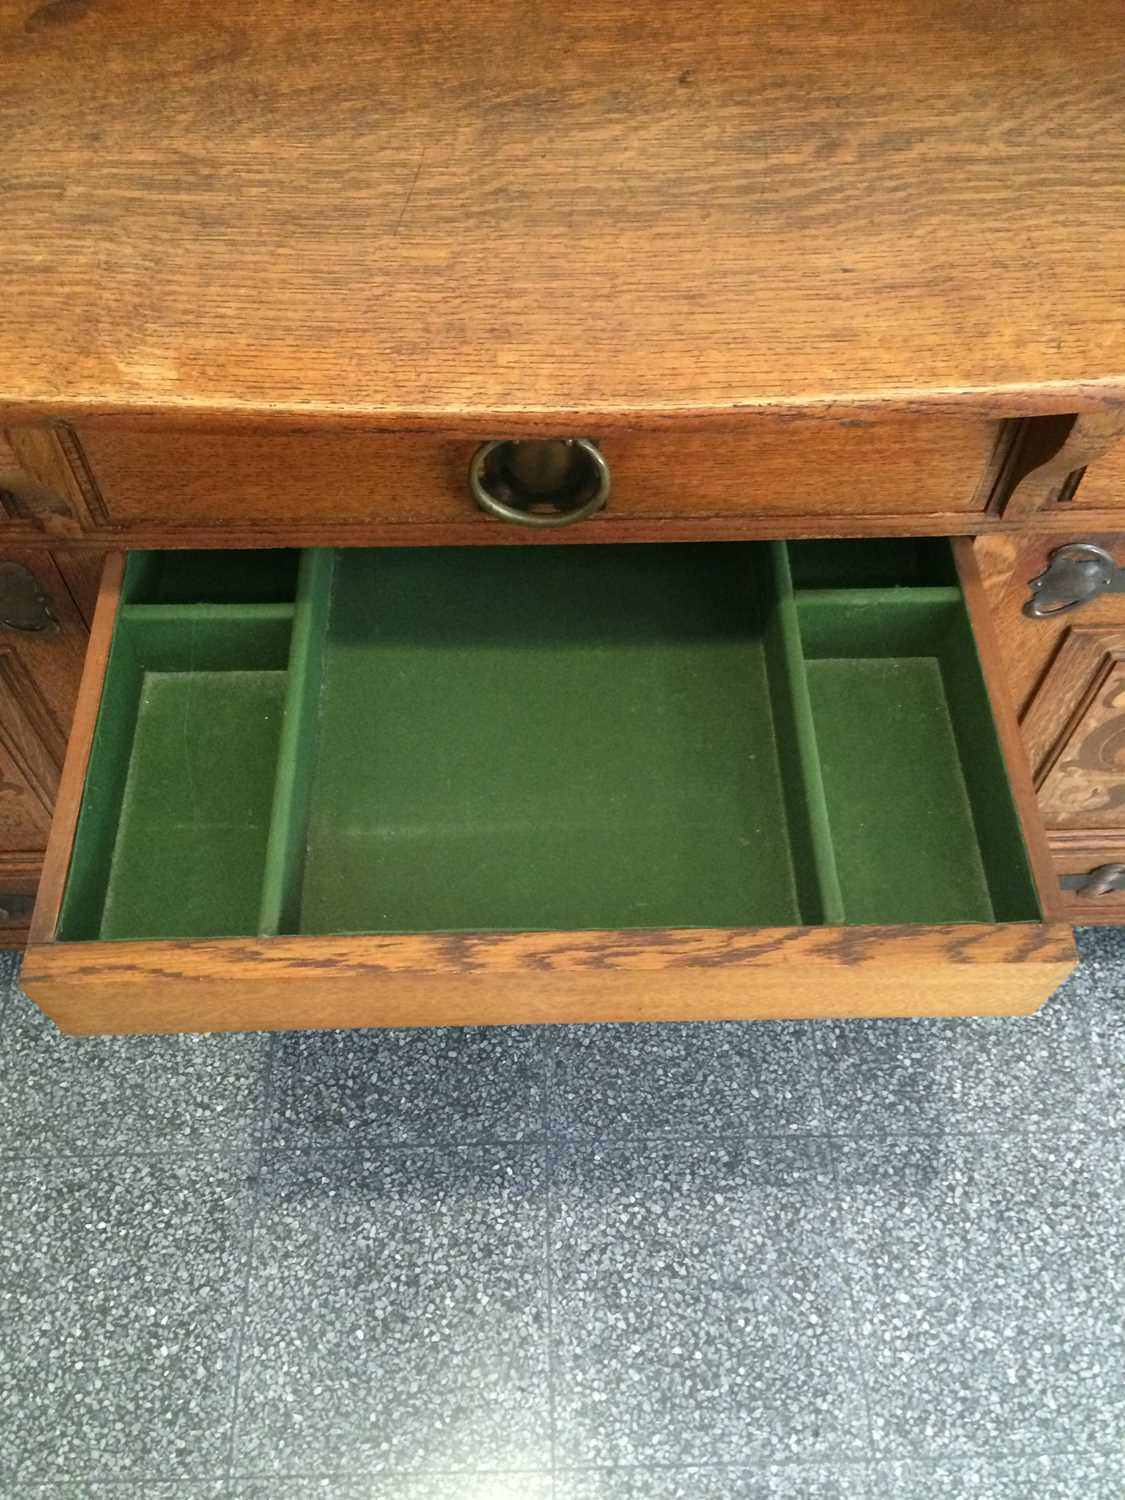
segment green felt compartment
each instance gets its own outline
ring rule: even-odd
[[[326,635],[335,557],[332,550],[319,549],[303,553],[297,586],[283,717],[278,754],[258,925],[260,935],[296,930],[299,916],[312,782],[311,767],[316,743]]]
[[[871,586],[906,587],[956,584],[956,571],[948,541],[938,538],[852,538],[812,539],[782,544],[787,550],[793,585],[799,590],[827,587],[867,587]]]
[[[360,932],[1035,920],[1039,912],[967,616],[945,543],[882,550],[869,543],[732,544],[316,551],[255,553],[140,554],[131,558],[108,666],[58,935],[64,939]]]
[[[963,603],[957,589],[936,587],[911,590],[824,590],[798,596],[807,678],[845,919],[849,923],[933,923],[1031,919],[1038,916],[1038,906]]]
[[[806,669],[788,545],[783,542],[769,543],[761,563],[763,636],[780,760],[780,767],[798,903],[806,924],[838,924],[844,921],[844,907],[832,838]]]
[[[288,606],[178,606],[134,616],[123,608],[116,626],[88,771],[59,931],[62,939],[218,936],[255,932],[283,702],[291,620]]]
[[[225,550],[189,549],[133,552],[128,559],[121,598],[127,603],[163,604],[168,603],[285,602],[294,599],[301,553],[290,549]]]
[[[300,925],[304,932],[786,924],[800,922],[759,613],[754,548],[687,545],[340,552],[329,626]]]

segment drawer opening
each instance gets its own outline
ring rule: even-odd
[[[710,543],[638,546],[306,551],[294,579],[283,554],[240,553],[209,582],[206,566],[130,558],[58,932],[60,939],[360,933],[747,927],[1038,920],[1040,914],[966,613],[946,543],[841,545],[833,573],[831,543]],[[279,593],[291,578],[289,602],[257,602]]]

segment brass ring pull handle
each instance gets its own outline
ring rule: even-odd
[[[483,443],[475,452],[469,470],[469,488],[479,508],[504,521],[534,528],[554,528],[576,524],[604,509],[610,493],[610,473],[607,461],[594,442],[586,439],[569,438],[545,440],[496,440]]]

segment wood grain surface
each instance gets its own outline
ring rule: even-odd
[[[326,8],[282,0],[242,8],[196,0],[0,0],[0,132],[5,144],[0,242],[0,408],[12,421],[65,416],[439,427],[453,418],[479,431],[585,431],[596,414],[601,430],[794,411],[837,421],[859,412],[956,408],[987,414],[1094,410],[1125,395],[1125,249],[1125,88],[1118,9],[1088,0],[1026,0],[1017,13],[984,0],[906,0],[892,7],[781,0],[561,0],[545,7],[534,0],[342,0]]]
[[[1076,954],[1069,926],[1046,924],[964,925],[940,927],[871,927],[276,938],[212,941],[44,943],[37,936],[26,954],[21,981],[28,994],[66,1031],[78,1033],[621,1021],[1028,1013],[1038,1008],[1073,968]]]

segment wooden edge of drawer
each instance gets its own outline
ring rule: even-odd
[[[124,558],[116,553],[107,560],[22,977],[26,991],[65,1032],[80,1034],[396,1026],[745,1019],[786,1019],[1027,1014],[1035,1011],[1070,973],[1077,959],[1071,926],[1062,921],[974,924],[292,937],[58,943],[55,937],[120,592]],[[968,539],[954,549],[1037,886],[1043,898],[1055,879],[1014,714],[1008,701],[986,599]]]
[[[1067,924],[1011,924],[930,927],[772,928],[609,932],[270,938],[204,941],[32,944],[25,960],[24,987],[65,1032],[90,1033],[571,1022],[877,1017],[1031,1013],[1056,989],[1075,965],[1072,932]]]

